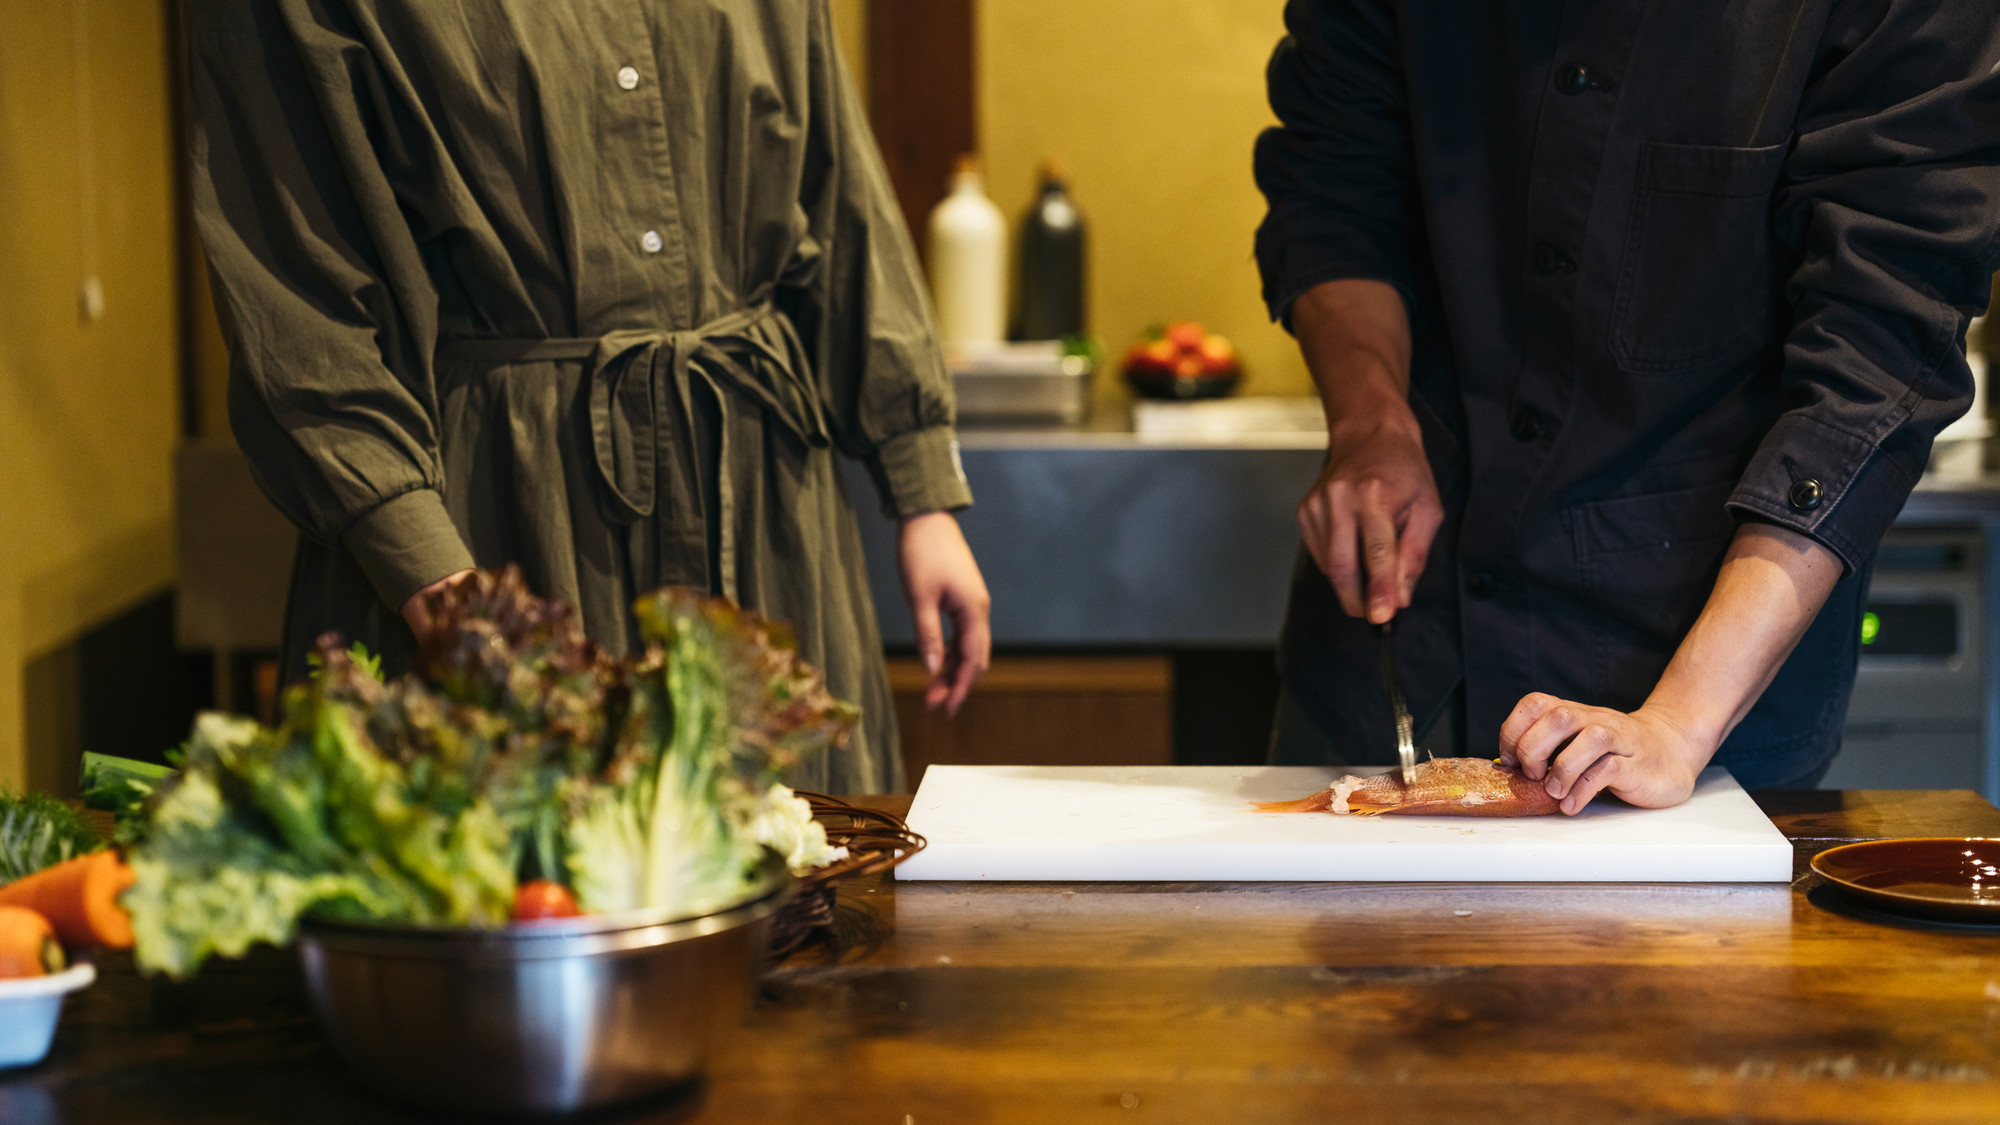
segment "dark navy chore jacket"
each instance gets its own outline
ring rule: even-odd
[[[1629,711],[1643,702],[1702,607],[1738,523],[1763,520],[1810,536],[1839,556],[1848,571],[1795,653],[1716,758],[1752,787],[1814,779],[1836,751],[1858,656],[1860,607],[1874,550],[1924,469],[1934,436],[1972,401],[1964,327],[1986,304],[2000,243],[2000,1],[1971,0],[1291,0],[1268,82],[1279,124],[1259,139],[1255,175],[1270,204],[1256,250],[1274,317],[1315,284],[1346,277],[1385,280],[1404,294],[1415,340],[1411,396],[1448,516],[1397,636],[1406,690],[1420,726],[1463,684],[1466,754],[1492,754],[1503,719],[1534,690]],[[1372,629],[1344,615],[1328,582],[1307,559],[1298,570],[1280,655],[1294,703],[1355,760],[1382,760],[1394,743]]]

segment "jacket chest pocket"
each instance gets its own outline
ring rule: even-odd
[[[1635,373],[1663,373],[1721,366],[1755,354],[1769,343],[1783,282],[1776,269],[1777,245],[1771,227],[1772,199],[1790,144],[1746,148],[1647,143],[1642,148],[1612,322],[1610,348],[1621,369]]]

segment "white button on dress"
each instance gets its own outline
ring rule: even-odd
[[[630,66],[626,66],[619,69],[616,76],[617,83],[624,90],[633,90],[639,85],[640,75],[636,68]]]
[[[663,239],[657,230],[648,230],[641,236],[640,245],[645,252],[650,254],[660,252],[663,247]]]

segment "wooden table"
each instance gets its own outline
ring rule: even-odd
[[[2000,937],[1900,927],[1833,912],[1805,874],[1789,885],[1090,884],[859,884],[844,890],[837,947],[802,952],[776,970],[698,1097],[609,1118],[614,1121],[892,1125],[1192,1122],[1796,1122],[2000,1123]],[[276,954],[213,970],[188,986],[145,981],[120,965],[74,1001],[48,1064],[0,1081],[0,1120],[10,1125],[419,1122],[351,1086],[308,1018],[289,958]],[[1968,791],[1763,794],[1760,800],[1805,856],[1839,841],[1892,835],[2000,835],[2000,813]]]

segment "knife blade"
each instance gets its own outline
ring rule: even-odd
[[[1397,781],[1406,788],[1410,783],[1416,763],[1412,718],[1402,692],[1396,665],[1392,621],[1380,625],[1382,673],[1396,729],[1399,765]]]

